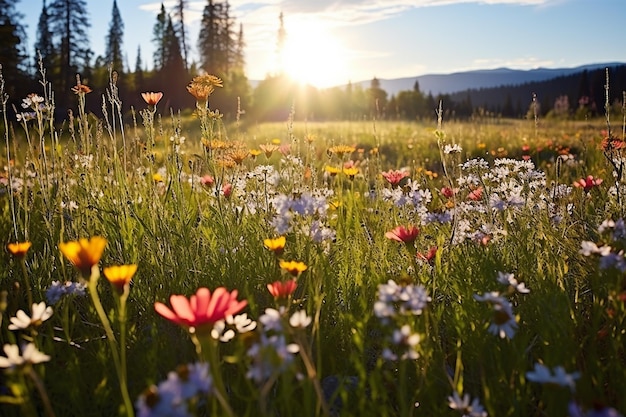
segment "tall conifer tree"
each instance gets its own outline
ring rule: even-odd
[[[107,63],[112,65],[113,69],[119,73],[124,72],[123,61],[123,53],[122,49],[123,41],[124,25],[117,5],[117,1],[113,0],[113,4],[111,20],[109,25],[109,29],[106,40],[106,50],[105,54]]]

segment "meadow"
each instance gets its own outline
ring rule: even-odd
[[[195,112],[189,116],[159,108],[160,93],[145,93],[146,107],[131,112],[119,101],[114,83],[105,97],[97,97],[80,83],[75,86],[76,100],[72,115],[63,125],[53,122],[54,102],[49,85],[23,99],[17,118],[9,120],[4,99],[0,185],[0,232],[6,247],[0,259],[0,413],[4,416],[503,416],[617,416],[626,412],[626,228],[624,216],[626,146],[623,120],[554,121],[487,118],[461,122],[446,119],[444,107],[429,121],[294,122],[253,125],[224,122],[209,100],[221,83],[212,76],[194,78],[187,89],[198,100]],[[102,101],[103,117],[85,113],[86,100]]]

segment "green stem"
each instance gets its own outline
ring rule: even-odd
[[[44,386],[41,380],[38,376],[36,372],[31,367],[27,374],[33,382],[41,398],[46,416],[49,417],[55,417],[50,401]]]
[[[28,270],[27,272],[25,257],[22,257],[22,258],[20,262],[24,278],[24,283],[26,288],[28,304],[28,308],[32,308],[33,301],[31,285],[30,286],[30,281],[28,275]]]
[[[127,416],[132,417],[134,416],[134,411],[127,387],[126,375],[123,370],[118,351],[117,343],[109,321],[100,300],[97,289],[97,285],[100,274],[98,266],[94,265],[91,271],[91,276],[89,280],[89,292],[95,308],[101,322],[104,328],[111,351],[116,371],[120,385],[120,390],[123,398]]]

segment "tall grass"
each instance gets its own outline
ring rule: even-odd
[[[626,368],[624,363],[625,277],[623,208],[618,198],[624,191],[624,179],[612,175],[624,161],[623,137],[611,136],[612,148],[602,133],[603,121],[586,123],[498,120],[425,126],[416,123],[371,121],[329,124],[301,123],[263,124],[243,130],[223,124],[219,113],[200,98],[194,116],[183,116],[149,103],[127,122],[113,78],[106,96],[99,98],[79,87],[72,117],[63,125],[53,123],[54,97],[44,77],[41,92],[27,98],[18,122],[5,119],[0,229],[6,243],[32,242],[25,253],[3,252],[0,340],[4,346],[32,344],[50,360],[6,364],[0,384],[1,415],[211,415],[367,415],[574,416],[607,406],[625,412]],[[237,290],[254,330],[222,320],[207,329],[176,325],[155,312],[155,301],[173,307],[170,295],[192,296],[200,288]],[[87,275],[72,267],[59,245],[97,236],[107,239],[106,248]],[[127,287],[117,287],[104,278],[94,279],[99,266],[138,265],[138,270]],[[20,309],[29,317],[39,301],[54,309],[51,318],[11,330]],[[294,293],[276,298],[268,292],[268,283],[297,281]],[[84,112],[85,100],[102,100],[103,118]],[[286,236],[283,252],[269,250],[263,240]],[[280,260],[302,262],[304,271],[281,268]],[[393,239],[387,232],[417,230],[411,238]],[[399,183],[393,184],[381,174],[398,170]],[[124,358],[125,366],[117,366],[116,353]],[[104,316],[96,310],[99,298]]]

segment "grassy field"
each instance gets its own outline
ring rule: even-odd
[[[59,127],[49,120],[53,104],[46,96],[29,96],[17,121],[5,118],[0,185],[0,227],[7,249],[0,256],[0,339],[4,352],[0,359],[0,414],[8,416],[218,415],[235,416],[615,416],[626,411],[626,278],[623,169],[626,158],[621,119],[611,130],[605,119],[582,122],[486,119],[463,122],[436,119],[431,124],[371,120],[330,123],[223,124],[200,97],[194,116],[167,115],[154,96],[131,118],[123,118],[114,95],[106,104],[103,119],[83,113],[85,100],[100,100],[79,88],[73,120]]]

